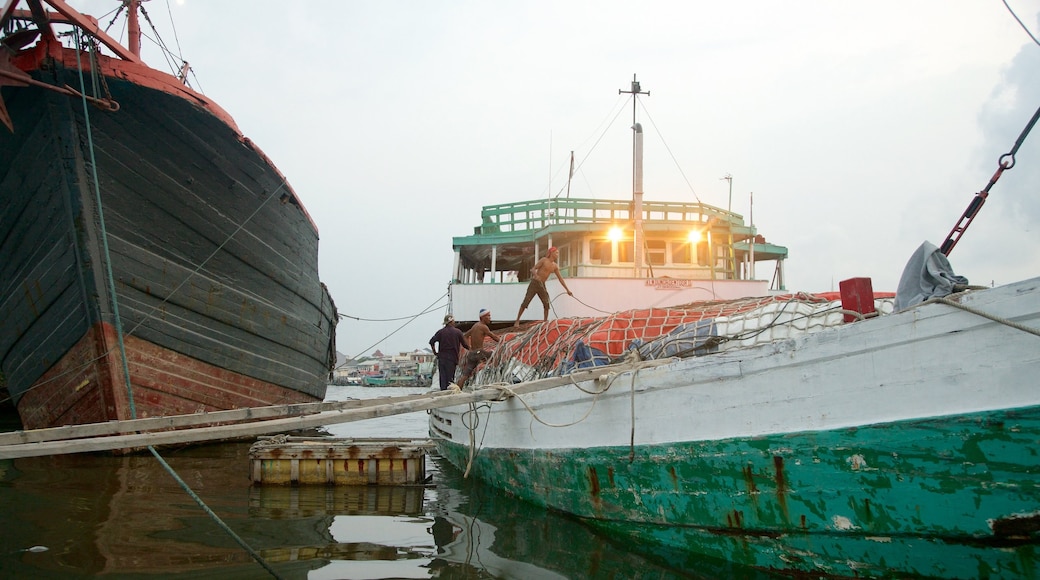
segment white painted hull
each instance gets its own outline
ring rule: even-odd
[[[753,347],[727,351],[652,368],[623,371],[616,376],[525,395],[522,402],[514,398],[479,408],[480,430],[476,435],[482,448],[542,449],[653,445],[817,431],[1040,405],[1036,376],[1040,376],[1040,337],[946,304],[931,303],[894,314]],[[1040,328],[1040,277],[999,288],[971,292],[954,297],[960,304],[1034,329]],[[470,437],[461,415],[470,411],[469,406],[434,410],[430,431],[448,440],[464,444]]]
[[[637,279],[625,278],[567,278],[567,284],[575,296],[568,296],[556,277],[551,277],[546,285],[551,301],[550,318],[593,317],[630,308],[634,303],[646,307],[662,308],[708,300],[729,300],[753,296],[765,296],[769,294],[768,281],[718,280]],[[453,284],[451,288],[451,309],[458,321],[476,320],[480,309],[490,309],[495,322],[513,322],[527,290],[528,283]],[[523,314],[521,321],[542,321],[544,312],[541,302],[535,297]]]
[[[514,386],[522,395],[502,401],[432,410],[429,429],[441,455],[474,476],[534,504],[577,515],[596,528],[653,551],[659,547],[680,560],[694,554],[759,569],[843,577],[973,577],[1016,578],[1036,569],[1034,551],[1040,540],[1040,494],[1036,445],[1040,432],[1040,335],[1040,278],[1008,286],[949,297],[975,313],[943,303],[926,304],[901,312],[798,336],[673,362],[646,361],[643,368],[596,367],[605,376],[547,389],[562,378]]]

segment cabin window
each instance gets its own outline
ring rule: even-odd
[[[697,261],[698,265],[703,266],[708,266],[710,262],[710,258],[708,244],[707,242],[701,242],[696,245]]]
[[[632,241],[619,241],[617,245],[618,249],[618,261],[624,263],[634,263],[634,245]]]
[[[601,239],[590,241],[590,263],[609,264],[612,262],[612,249],[610,240]]]
[[[681,242],[673,242],[672,247],[672,263],[685,265],[691,263],[691,243],[687,241]]]
[[[647,254],[647,259],[649,264],[657,266],[662,266],[665,264],[666,252],[666,242],[663,240],[646,240]]]
[[[572,268],[578,264],[579,256],[578,256],[574,246],[569,244],[559,249],[560,254],[559,257],[559,265],[561,270],[566,269],[571,272],[570,268]]]

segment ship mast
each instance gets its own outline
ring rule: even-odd
[[[128,48],[133,55],[140,58],[141,41],[141,31],[139,21],[138,10],[141,0],[124,0],[124,5],[127,9]]]
[[[642,127],[636,120],[638,94],[650,95],[649,91],[643,92],[634,73],[631,85],[631,89],[627,91],[619,89],[619,94],[627,93],[633,95],[633,122],[632,126],[633,134],[633,206],[632,211],[634,223],[633,228],[633,247],[635,276],[641,278],[644,248],[644,244],[642,226],[643,166],[643,140]]]

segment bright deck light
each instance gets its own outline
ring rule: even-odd
[[[615,226],[610,229],[608,235],[609,239],[613,241],[618,241],[622,239],[623,235],[622,228]]]
[[[694,244],[698,243],[701,239],[701,232],[698,230],[691,230],[688,235],[688,241]]]

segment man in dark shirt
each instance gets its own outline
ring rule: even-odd
[[[455,327],[455,321],[452,315],[445,315],[444,320],[444,327],[436,332],[429,343],[433,352],[437,357],[440,390],[446,390],[449,384],[453,382],[461,351],[460,345],[469,350],[470,346],[460,330]]]

